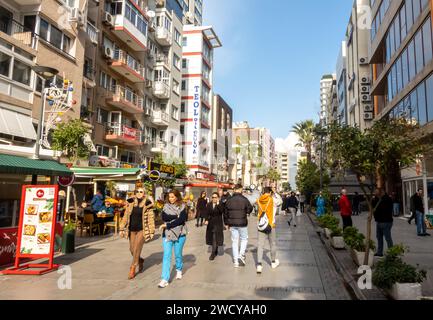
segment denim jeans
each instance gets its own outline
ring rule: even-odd
[[[176,241],[168,241],[164,236],[163,241],[163,257],[162,274],[161,279],[169,281],[170,277],[170,273],[172,253],[173,247],[174,249],[175,256],[176,262],[176,270],[181,271],[183,270],[183,258],[182,253],[184,245],[186,240],[186,236],[182,236]]]
[[[231,227],[230,229],[231,231],[232,247],[234,263],[238,263],[239,257],[245,255],[246,250],[248,242],[248,228],[246,227]],[[239,247],[239,238],[240,240],[240,250]]]
[[[400,215],[400,204],[398,203],[394,203],[393,206],[393,215],[397,217],[398,216]]]
[[[388,249],[392,247],[393,245],[393,241],[391,235],[391,231],[393,224],[392,222],[387,223],[383,223],[377,222],[376,225],[376,235],[378,243],[377,254],[382,255],[383,255],[383,245],[384,247],[383,241],[384,236],[387,243],[387,245]]]
[[[425,215],[423,212],[417,211],[416,210],[416,215],[417,233],[418,235],[422,235],[426,234],[426,230]]]
[[[259,231],[258,234],[258,243],[257,256],[257,260],[258,264],[262,264],[265,241],[268,240],[270,248],[271,256],[271,260],[273,263],[276,259],[276,231],[274,228],[269,234],[265,234],[265,233]]]

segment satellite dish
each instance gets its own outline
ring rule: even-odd
[[[156,15],[154,11],[150,10],[148,12],[147,10],[147,14],[150,18],[154,18]]]

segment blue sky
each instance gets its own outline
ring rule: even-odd
[[[320,108],[319,84],[322,74],[334,72],[337,58],[352,8],[352,0],[275,0],[271,1],[247,0],[204,0],[204,24],[213,26],[223,44],[222,48],[216,49],[214,68],[215,93],[221,94],[234,110],[234,121],[248,120],[251,126],[262,126],[270,128],[274,137],[287,138],[292,125],[299,121],[310,118],[317,119]]]

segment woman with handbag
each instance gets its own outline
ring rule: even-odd
[[[135,196],[128,200],[123,218],[120,224],[120,236],[129,238],[130,247],[130,251],[133,258],[128,277],[129,280],[135,278],[137,266],[139,274],[144,271],[144,260],[140,257],[144,243],[152,240],[154,236],[155,232],[154,202],[152,197],[148,196],[143,188],[138,188],[135,192]]]
[[[161,288],[167,287],[169,283],[171,263],[172,252],[174,248],[176,263],[176,270],[177,272],[176,277],[177,281],[182,279],[183,261],[183,248],[186,240],[187,228],[185,224],[187,220],[187,214],[185,205],[182,200],[182,196],[178,190],[171,190],[168,195],[168,200],[163,209],[162,214],[162,219],[165,223],[159,227],[162,232],[163,240],[163,260],[161,280],[158,286]]]
[[[264,244],[265,240],[268,240],[270,247],[271,254],[272,268],[274,269],[278,267],[280,263],[278,259],[276,259],[276,242],[275,221],[275,214],[272,194],[272,190],[269,186],[264,189],[263,195],[258,199],[258,229],[258,247],[257,254],[258,252],[257,262],[257,274],[261,274],[263,269],[262,263],[263,259],[263,254]]]

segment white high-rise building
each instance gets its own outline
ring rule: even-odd
[[[182,75],[181,94],[182,98],[181,107],[181,133],[183,137],[182,148],[181,153],[190,171],[190,174],[203,174],[207,175],[211,174],[212,150],[212,132],[211,128],[212,122],[213,86],[213,54],[214,49],[223,46],[212,27],[208,26],[203,26],[185,25],[183,32],[183,46]]]

